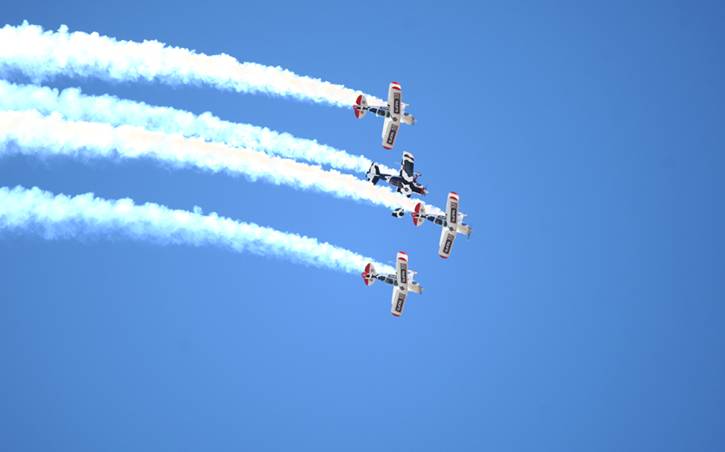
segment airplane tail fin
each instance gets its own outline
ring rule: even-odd
[[[459,227],[459,231],[464,234],[465,234],[467,238],[470,238],[472,233],[472,228],[470,225],[464,224],[460,224]]]
[[[356,118],[361,118],[365,115],[367,104],[365,96],[361,94],[357,98],[355,103],[352,107]]]
[[[365,267],[365,268],[361,275],[365,285],[369,286],[373,284],[375,280],[375,269],[372,263],[368,263]]]
[[[418,282],[414,281],[409,285],[409,291],[414,292],[412,293],[422,294],[423,292],[423,288]]]
[[[367,179],[375,186],[380,179],[380,170],[378,164],[374,163],[372,163],[367,173]]]
[[[417,202],[414,209],[411,213],[412,218],[414,226],[420,226],[424,220],[425,210],[422,202]]]

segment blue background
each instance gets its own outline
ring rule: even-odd
[[[213,2],[22,2],[3,3],[1,22],[18,25],[23,19],[53,29],[61,25],[130,40],[153,39],[211,54],[224,52],[243,60],[281,66],[384,97],[388,81],[400,81],[420,123],[403,129],[393,153],[379,147],[380,120],[354,121],[353,111],[277,98],[148,83],[114,84],[93,80],[54,79],[49,86],[79,86],[89,93],[108,93],[287,131],[395,165],[402,150],[411,149],[431,191],[427,201],[442,205],[447,191],[456,190],[475,230],[470,241],[460,237],[448,262],[436,257],[438,229],[393,219],[385,209],[232,177],[168,169],[153,162],[82,162],[65,159],[6,158],[0,162],[0,186],[33,185],[61,194],[92,192],[107,198],[127,197],[190,210],[195,204],[220,214],[311,236],[390,262],[399,248],[408,251],[427,293],[412,297],[401,320],[389,315],[389,287],[364,287],[359,277],[215,248],[167,247],[117,238],[46,241],[35,235],[1,233],[0,243],[0,449],[9,451],[468,450],[706,451],[725,450],[724,214],[723,207],[724,9],[719,2],[514,2],[470,4],[449,1],[434,9],[419,2],[349,4]]]

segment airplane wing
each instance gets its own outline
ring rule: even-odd
[[[382,145],[384,148],[389,150],[393,148],[397,135],[400,126],[399,122],[395,121],[391,118],[385,118],[384,123],[382,137]]]
[[[401,316],[407,296],[409,280],[408,279],[408,257],[406,253],[402,252],[398,252],[396,260],[396,280],[397,284],[394,288],[391,303],[391,313],[396,316]]]
[[[391,82],[389,86],[388,97],[388,107],[389,117],[386,117],[384,124],[382,136],[383,141],[382,144],[385,149],[392,149],[394,145],[397,136],[403,109],[402,100],[402,93],[400,84],[396,82]]]
[[[402,114],[403,109],[402,102],[402,94],[401,85],[396,82],[391,82],[389,86],[388,97],[388,105],[391,116],[397,118],[396,122],[398,122],[399,118]]]
[[[447,200],[446,209],[446,225],[443,226],[439,242],[439,257],[447,259],[450,255],[452,246],[455,240],[457,234],[459,214],[458,215],[459,198],[458,194],[454,192],[450,192]]]
[[[439,256],[442,258],[447,259],[450,255],[452,247],[456,237],[456,232],[452,231],[448,228],[444,227],[441,231],[441,234],[439,242]]]
[[[397,317],[400,317],[403,311],[403,310],[407,296],[407,290],[402,290],[398,287],[394,287],[391,303],[391,314]]]
[[[400,174],[401,178],[410,183],[413,182],[415,176],[414,173],[414,157],[412,153],[408,152],[404,152],[401,164]]]
[[[459,216],[458,211],[459,213],[459,198],[458,194],[454,192],[450,192],[447,200],[446,209],[446,220],[449,227],[455,232],[457,228]]]
[[[398,285],[402,290],[407,291],[409,282],[408,279],[408,257],[406,253],[401,251],[397,253],[396,264],[396,276]]]

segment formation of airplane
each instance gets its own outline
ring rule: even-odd
[[[446,260],[450,257],[453,245],[458,234],[462,234],[470,237],[473,228],[463,222],[465,215],[460,210],[460,196],[455,192],[448,193],[445,214],[430,214],[425,211],[425,205],[420,201],[416,203],[411,215],[415,226],[419,226],[428,221],[441,227],[438,251],[440,257]],[[353,107],[356,118],[361,118],[367,111],[384,118],[382,137],[382,144],[385,149],[393,149],[401,123],[412,125],[416,122],[414,117],[405,111],[406,106],[402,101],[402,89],[399,83],[391,82],[389,86],[387,105],[369,106],[364,95],[359,95]],[[377,279],[393,286],[391,305],[391,313],[397,317],[401,315],[409,292],[422,293],[422,287],[414,280],[415,272],[408,269],[408,255],[401,251],[396,256],[396,274],[377,274],[372,263],[367,264],[361,274],[364,282],[368,287]],[[372,163],[367,173],[367,179],[374,185],[382,181],[395,188],[397,192],[409,198],[414,194],[423,196],[428,194],[428,189],[417,180],[422,176],[414,171],[415,158],[412,153],[405,151],[402,156],[399,173],[383,173],[380,163]],[[403,217],[406,210],[399,208],[393,211],[393,217]]]
[[[402,92],[401,85],[397,82],[391,82],[389,86],[387,105],[381,106],[368,106],[365,96],[361,94],[357,98],[353,108],[356,118],[362,118],[365,114],[368,111],[378,116],[385,117],[382,134],[382,146],[389,150],[393,148],[401,123],[412,125],[415,123],[415,118],[405,111],[405,105],[402,101]]]

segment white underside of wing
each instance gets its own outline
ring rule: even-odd
[[[439,256],[443,258],[448,258],[450,255],[452,247],[456,237],[456,231],[451,231],[448,227],[442,228],[439,244]]]
[[[402,314],[407,296],[407,290],[402,290],[396,286],[393,291],[391,303],[391,314],[398,316],[402,315]]]
[[[399,123],[394,121],[390,118],[386,118],[384,122],[382,137],[382,144],[384,148],[388,149],[392,149],[395,143],[397,136],[399,128]]]

